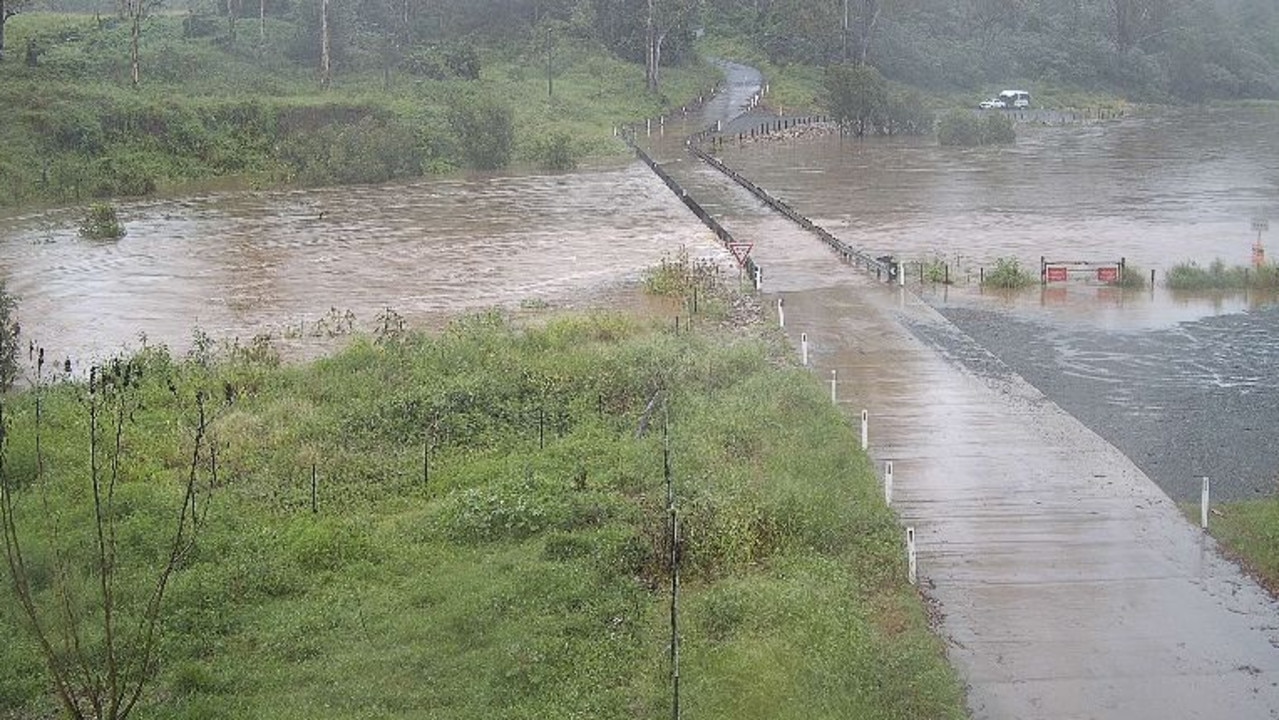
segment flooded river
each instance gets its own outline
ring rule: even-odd
[[[216,337],[286,334],[324,317],[331,308],[353,312],[366,327],[387,307],[416,322],[429,322],[460,310],[569,297],[623,280],[681,246],[713,254],[712,238],[641,164],[622,160],[563,175],[534,174],[425,181],[401,185],[276,192],[237,192],[120,204],[129,235],[117,242],[85,241],[76,235],[79,208],[0,217],[0,276],[20,298],[24,329],[57,356],[97,357],[138,341],[139,335],[182,348],[196,326]],[[786,142],[756,142],[726,149],[724,159],[855,246],[908,259],[945,257],[965,279],[998,257],[1014,257],[1031,266],[1043,255],[1082,259],[1127,258],[1130,263],[1162,271],[1179,260],[1245,262],[1249,255],[1252,217],[1279,217],[1279,107],[1169,111],[1104,123],[1047,127],[1022,125],[1016,146],[996,149],[945,149],[929,139],[845,140],[835,137]],[[1157,293],[1120,298],[1129,306],[1120,314],[1095,301],[1098,289],[1084,287],[1082,313],[1087,320],[1147,327],[1248,306],[1248,299],[1229,297],[1208,303]],[[765,233],[813,245],[795,258],[798,273],[817,277],[841,271],[805,235],[754,203],[744,192],[709,182],[695,193],[729,224],[744,216],[766,224]],[[754,90],[759,76],[739,66],[722,93],[684,122],[671,121],[649,141],[664,162],[691,162],[682,152],[683,135],[736,112]],[[1064,302],[1060,294],[1021,301],[1051,313]],[[976,296],[975,285],[960,284],[945,293]]]
[[[24,334],[43,344],[57,359],[99,357],[138,341],[139,334],[180,349],[187,345],[196,326],[216,338],[248,338],[260,333],[304,335],[332,310],[354,313],[359,328],[370,329],[376,316],[388,307],[415,323],[433,323],[460,311],[531,302],[563,303],[628,279],[683,246],[713,249],[710,233],[689,218],[682,204],[640,163],[623,161],[568,174],[503,176],[301,191],[228,193],[118,205],[129,234],[117,242],[88,241],[77,236],[77,210],[36,213],[0,219],[0,276],[20,299]]]

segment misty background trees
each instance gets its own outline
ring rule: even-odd
[[[548,27],[569,42],[595,42],[621,58],[646,65],[650,90],[660,90],[661,67],[681,64],[690,58],[695,34],[706,29],[752,38],[777,63],[827,64],[845,61],[873,65],[891,80],[933,89],[954,89],[1021,79],[1074,85],[1086,89],[1115,91],[1150,100],[1279,96],[1279,5],[1270,0],[699,0],[257,0],[173,0],[164,4],[163,12],[189,14],[193,36],[215,36],[231,48],[241,45],[240,21],[258,22],[254,43],[286,46],[290,57],[314,67],[321,82],[328,74],[378,68],[390,73],[423,68],[423,54],[453,46],[546,44]],[[111,14],[132,19],[145,4],[127,0],[114,7],[103,0],[0,0],[0,19],[22,10],[51,10]]]
[[[792,68],[810,82],[786,101],[843,116],[855,133],[931,132],[931,113],[917,112],[921,105],[971,104],[992,88],[1021,86],[1041,97],[1095,93],[1146,102],[1193,102],[1241,98],[1279,98],[1279,4],[1268,0],[0,0],[0,20],[11,50],[0,63],[0,204],[142,195],[192,180],[228,175],[267,185],[375,182],[464,167],[492,169],[517,161],[564,169],[582,155],[617,150],[610,128],[681,104],[709,87],[716,72],[698,58],[696,45],[703,36],[767,57],[776,72]],[[835,80],[877,81],[870,113],[838,107],[837,96],[864,104],[855,93],[831,92]],[[874,67],[875,75],[839,70],[822,80],[824,67]],[[485,117],[492,134],[466,125]]]

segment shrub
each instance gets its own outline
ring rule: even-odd
[[[8,293],[2,281],[0,281],[0,392],[8,390],[12,385],[17,376],[18,366],[18,339],[20,328],[16,315],[17,304],[16,299]]]
[[[125,230],[119,221],[115,208],[110,203],[93,203],[83,220],[80,227],[80,234],[84,237],[92,239],[117,239],[125,235]]]
[[[980,116],[966,110],[955,110],[944,114],[938,124],[938,138],[941,145],[968,147],[983,145],[1010,144],[1015,141],[1015,133],[1011,120],[1002,114],[993,113]]]
[[[1131,265],[1125,264],[1120,278],[1116,284],[1120,287],[1127,289],[1143,289],[1146,285],[1146,273],[1143,269]]]
[[[556,171],[567,171],[575,169],[577,165],[577,155],[573,145],[571,136],[567,133],[561,131],[553,134],[547,139],[542,142],[537,150],[537,155],[541,163],[547,170]]]
[[[487,170],[501,169],[509,163],[514,142],[514,113],[508,105],[488,96],[464,97],[453,103],[448,113],[449,124],[459,139],[463,155],[467,163],[476,169]]]
[[[1007,289],[1019,289],[1030,285],[1036,282],[1036,278],[1030,273],[1022,269],[1018,260],[1010,258],[997,258],[994,270],[985,274],[985,284],[996,288]]]
[[[1240,290],[1250,288],[1279,288],[1279,266],[1271,264],[1250,268],[1243,266],[1228,267],[1219,259],[1215,259],[1206,269],[1193,262],[1181,263],[1170,269],[1165,276],[1165,284],[1168,288],[1176,290]]]

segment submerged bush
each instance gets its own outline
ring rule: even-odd
[[[943,115],[938,124],[938,138],[941,145],[970,147],[974,146],[1009,144],[1015,142],[1015,132],[1012,122],[1007,116],[997,113],[990,113],[980,116],[966,110],[955,110]]]
[[[1174,290],[1225,290],[1260,289],[1279,289],[1279,266],[1272,264],[1265,264],[1250,268],[1246,266],[1227,267],[1222,260],[1216,259],[1205,269],[1193,261],[1179,264],[1170,269],[1165,276],[1165,286]]]
[[[110,203],[94,203],[82,221],[80,228],[80,234],[86,238],[97,239],[117,239],[125,235],[125,230],[119,221],[115,208]]]
[[[545,169],[553,171],[567,171],[575,169],[577,165],[577,153],[574,147],[572,138],[568,133],[560,131],[554,133],[548,138],[542,141],[537,149],[537,155],[540,162]]]
[[[993,287],[1003,289],[1019,289],[1030,285],[1036,282],[1036,278],[1021,267],[1018,260],[1011,258],[997,258],[995,267],[991,272],[985,273],[984,284]]]

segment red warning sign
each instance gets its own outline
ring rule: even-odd
[[[1113,283],[1118,281],[1118,267],[1102,267],[1097,269],[1097,281],[1105,283]]]
[[[1046,267],[1046,282],[1065,282],[1068,278],[1068,270],[1064,267]]]
[[[744,267],[749,256],[753,248],[753,243],[739,242],[730,242],[726,245],[737,261],[740,267]]]

